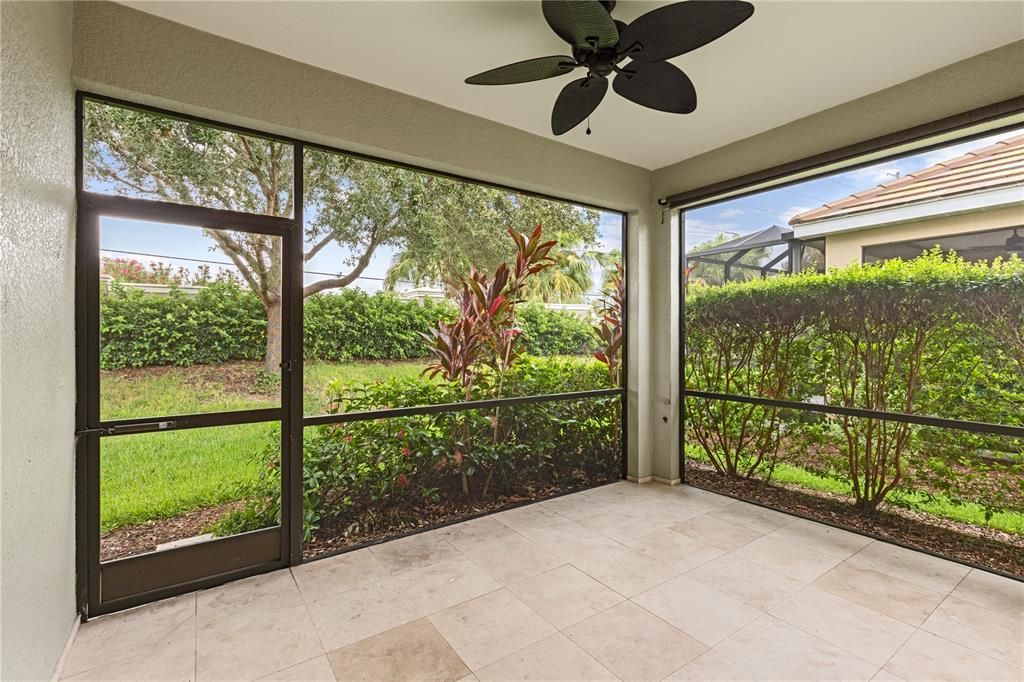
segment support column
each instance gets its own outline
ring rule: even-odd
[[[653,202],[647,210],[630,215],[628,282],[631,302],[629,314],[631,334],[629,354],[630,371],[629,394],[630,420],[629,479],[643,483],[655,481],[672,484],[679,483],[678,450],[678,280],[681,270],[677,225],[673,224],[671,213]]]

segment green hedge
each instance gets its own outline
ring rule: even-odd
[[[167,296],[147,294],[140,290],[114,285],[110,293],[101,296],[101,367],[105,369],[154,365],[185,365],[221,362],[234,359],[258,359],[264,357],[266,329],[264,309],[256,296],[233,284],[216,283],[206,287],[196,295],[188,295],[174,288]]]
[[[265,311],[255,295],[234,283],[215,283],[190,296],[174,288],[169,295],[155,295],[115,284],[110,292],[101,296],[101,366],[105,369],[159,365],[188,365],[263,358],[265,347],[266,324]],[[343,290],[336,293],[315,295],[306,299],[304,309],[306,358],[335,362],[355,360],[400,360],[427,356],[423,334],[440,320],[452,321],[457,313],[450,303],[404,301],[389,293],[368,294],[359,290]],[[587,321],[570,314],[549,310],[536,303],[520,308],[520,324],[524,333],[524,350],[536,355],[587,354],[594,349],[596,339]]]
[[[575,315],[551,310],[538,303],[531,303],[519,306],[516,313],[518,325],[523,329],[524,348],[531,354],[541,356],[590,354],[597,349],[598,341],[590,322]]]
[[[1018,258],[973,264],[935,250],[911,261],[892,261],[711,288],[695,287],[686,301],[687,386],[691,389],[799,401],[820,401],[844,407],[928,415],[1019,426],[1024,425],[1024,262]],[[777,464],[790,464],[843,480],[858,505],[868,511],[900,491],[919,490],[979,504],[989,510],[1024,509],[1024,439],[918,426],[885,420],[794,413],[770,407],[688,397],[685,401],[687,438],[718,471],[735,477],[770,478]]]

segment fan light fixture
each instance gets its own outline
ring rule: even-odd
[[[612,89],[621,96],[642,106],[669,113],[690,114],[696,109],[697,101],[694,85],[686,74],[668,60],[696,49],[726,34],[751,16],[755,9],[750,3],[739,0],[687,0],[655,9],[640,16],[628,25],[611,17],[615,0],[542,0],[541,7],[545,20],[555,33],[572,47],[572,56],[541,57],[494,68],[467,78],[465,82],[472,85],[502,85],[529,82],[559,76],[580,68],[587,68],[587,75],[566,85],[557,98],[551,116],[552,133],[563,135],[588,118],[604,98],[608,88],[608,77],[614,75]]]

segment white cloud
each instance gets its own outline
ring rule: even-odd
[[[813,209],[811,207],[801,206],[792,206],[784,211],[778,216],[783,225],[788,224],[790,220],[796,215]]]
[[[723,210],[719,213],[719,217],[723,219],[727,219],[736,217],[744,214],[744,210],[733,208]]]

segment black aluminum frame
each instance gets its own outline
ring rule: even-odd
[[[628,294],[623,306],[623,332],[621,386],[614,389],[472,401],[445,405],[417,406],[334,415],[304,416],[303,411],[303,158],[306,147],[480,185],[621,215],[622,262],[625,270],[628,257],[628,220],[624,212],[523,189],[421,167],[78,90],[76,94],[76,193],[78,206],[76,252],[76,592],[78,609],[83,619],[256,574],[358,549],[366,543],[310,558],[303,556],[302,461],[303,430],[308,426],[513,405],[619,396],[621,403],[621,477],[626,478],[628,470]],[[282,389],[280,406],[275,408],[100,421],[99,334],[99,296],[99,216],[113,216],[273,235],[283,239]],[[99,439],[126,434],[277,421],[281,422],[281,525],[180,548],[105,562],[99,561]],[[84,161],[83,108],[85,100],[128,108],[293,145],[293,215],[289,218],[86,192],[84,188]],[[104,592],[99,577],[104,569],[119,583]],[[459,519],[412,531],[417,532],[465,520]],[[214,571],[205,570],[212,563],[220,568]]]
[[[1024,96],[1006,101],[841,149],[694,190],[664,200],[676,213],[682,268],[686,267],[685,211],[706,206],[845,172],[858,168],[912,155],[1021,127],[1021,122],[1012,122],[981,132],[969,133],[959,138],[935,143],[927,143],[928,137],[974,127],[980,122],[1004,119],[1024,111]],[[977,433],[1024,437],[1024,427],[946,418],[935,416],[891,412],[736,394],[730,394],[692,389],[687,386],[686,359],[685,278],[680,276],[678,284],[678,374],[679,378],[678,415],[679,424],[677,457],[681,481],[686,483],[686,418],[685,399],[689,397],[781,408],[807,412],[875,419]],[[839,170],[824,170],[839,160],[848,160],[913,141],[925,141],[920,148],[896,153],[861,163],[856,162]],[[794,179],[786,177],[809,171],[820,168],[821,172]],[[775,181],[771,186],[745,190],[743,186],[753,186],[767,181]],[[837,526],[856,533],[870,535],[859,529]],[[746,500],[760,506],[767,505]]]

